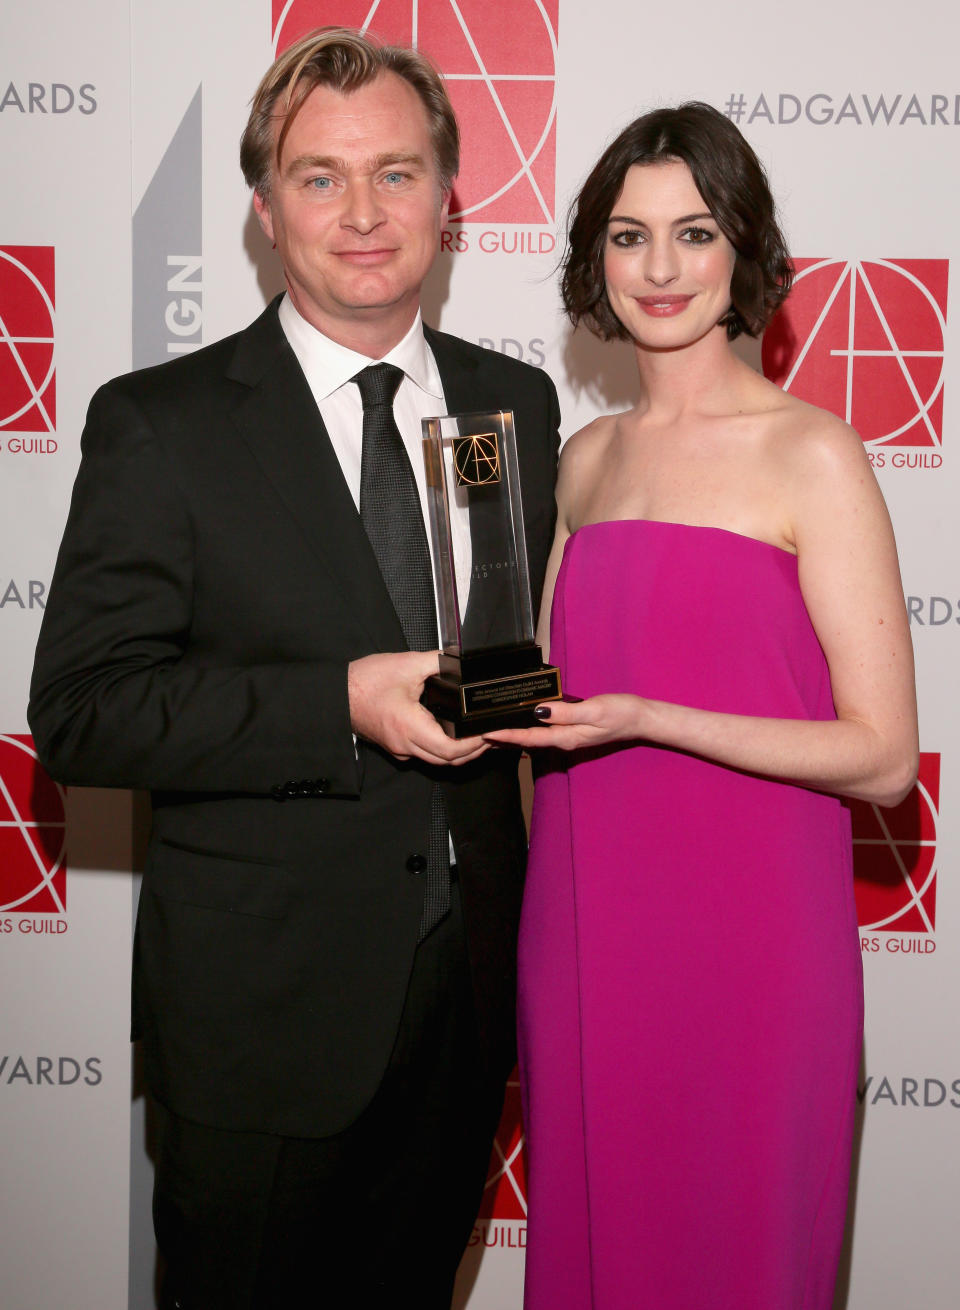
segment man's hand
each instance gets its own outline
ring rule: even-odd
[[[459,765],[478,757],[489,748],[480,736],[458,740],[448,737],[430,712],[419,701],[427,677],[439,671],[438,651],[374,654],[352,661],[348,666],[348,692],[352,729],[358,736],[378,744],[398,759],[417,758],[435,765]]]

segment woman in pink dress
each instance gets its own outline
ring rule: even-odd
[[[549,752],[540,761],[521,940],[520,1032],[530,1175],[526,1310],[830,1310],[844,1226],[862,1023],[862,985],[845,795],[887,805],[900,802],[915,780],[917,737],[912,658],[893,533],[861,440],[841,420],[785,394],[742,362],[729,345],[738,334],[758,335],[789,289],[789,266],[762,167],[734,125],[707,105],[692,104],[640,117],[604,153],[575,204],[563,281],[567,312],[604,338],[630,338],[637,358],[640,400],[629,412],[601,417],[568,440],[560,462],[558,527],[544,594],[550,653],[574,702],[537,707],[544,726],[489,734],[491,739]]]

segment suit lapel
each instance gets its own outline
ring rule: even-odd
[[[264,474],[298,524],[308,544],[336,580],[347,608],[369,635],[374,650],[405,650],[402,630],[325,427],[298,362],[279,324],[276,300],[240,337],[227,375],[249,388],[234,413],[235,424]]]
[[[424,334],[436,361],[442,382],[447,413],[462,413],[481,408],[477,393],[478,383],[476,361],[463,350],[458,339],[435,331],[425,325]]]

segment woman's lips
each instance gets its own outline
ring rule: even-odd
[[[660,317],[668,317],[682,312],[693,299],[692,295],[663,294],[650,296],[638,297],[637,302],[646,314],[653,316]]]

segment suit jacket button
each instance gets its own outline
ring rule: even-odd
[[[410,855],[406,861],[406,870],[412,874],[422,873],[427,868],[427,859],[423,854],[416,853]]]
[[[326,778],[318,778],[314,784],[316,794],[321,795],[328,792],[330,788],[330,781]]]
[[[270,789],[271,796],[277,801],[284,801],[286,797],[285,787],[281,784],[275,784]]]
[[[294,781],[290,781],[285,784],[283,789],[285,796],[292,798],[297,797],[300,793],[300,784]]]

